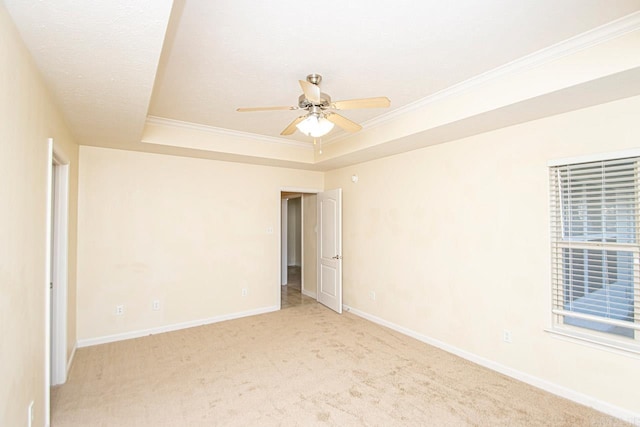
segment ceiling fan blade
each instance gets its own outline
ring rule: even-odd
[[[362,129],[362,126],[336,113],[330,113],[325,115],[326,119],[332,122],[336,125],[349,132],[356,132]]]
[[[271,107],[247,107],[239,108],[235,111],[242,112],[246,112],[267,111],[288,110],[295,110],[299,109],[299,107],[289,106],[275,106]]]
[[[307,100],[317,103],[321,103],[320,92],[320,88],[316,85],[306,81],[299,80],[300,85],[302,89]]]
[[[374,97],[372,98],[367,98],[347,100],[340,101],[336,101],[331,104],[331,107],[336,109],[343,110],[350,109],[373,108],[385,108],[390,106],[390,100],[386,97]]]
[[[308,116],[300,116],[291,122],[281,133],[281,135],[289,135],[293,134],[296,130],[296,125],[305,119]]]

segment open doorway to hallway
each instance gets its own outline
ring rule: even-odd
[[[302,293],[301,284],[301,266],[291,266],[288,268],[289,272],[289,282],[285,285],[282,286],[281,295],[281,309],[289,308],[306,304],[316,304],[316,299],[308,296]]]
[[[316,254],[317,238],[316,234],[317,196],[312,193],[288,192],[282,191],[281,196],[281,309],[304,304],[316,303],[317,261]]]

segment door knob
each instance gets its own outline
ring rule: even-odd
[[[343,258],[339,255],[335,255],[337,256],[332,257],[332,259],[335,259],[338,260]]]

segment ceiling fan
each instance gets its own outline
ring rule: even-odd
[[[280,135],[291,135],[297,129],[306,135],[317,138],[327,134],[336,125],[349,132],[356,132],[362,129],[360,125],[333,111],[334,110],[342,110],[366,108],[385,108],[390,106],[390,100],[386,97],[365,98],[339,101],[332,101],[329,95],[321,92],[319,87],[322,77],[318,74],[309,74],[305,81],[299,80],[303,93],[299,98],[297,106],[282,106],[238,108],[238,112],[272,111],[279,110],[305,110],[306,114],[300,116],[294,120],[282,131]]]

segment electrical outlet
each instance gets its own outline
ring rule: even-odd
[[[241,294],[243,297],[247,296],[248,292],[247,288],[242,288],[241,293]]]
[[[118,315],[123,315],[124,313],[124,305],[117,305],[116,307],[115,314]]]
[[[374,291],[370,291],[369,295],[371,300],[375,301],[376,299],[376,292]]]
[[[34,418],[34,401],[31,401],[28,407],[28,424],[27,422],[28,427],[32,427],[33,426]]]
[[[274,228],[270,226],[271,227],[267,227],[266,232],[268,234],[273,234],[274,232]]]
[[[160,300],[153,300],[152,303],[152,310],[157,311],[159,311],[161,307],[160,304]]]
[[[505,329],[504,331],[503,329],[503,341],[506,343],[512,343],[512,336],[511,331]]]

